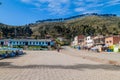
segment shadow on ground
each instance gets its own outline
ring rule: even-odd
[[[109,70],[116,71],[120,71],[120,66],[116,66],[104,64],[95,64],[97,65],[93,64],[83,64],[69,65],[32,65],[20,66],[14,65],[10,62],[0,62],[0,68],[6,68],[19,69],[47,69],[45,68],[54,69],[67,69],[80,70],[88,69],[92,70],[99,69]]]
[[[16,59],[17,58],[22,57],[27,54],[25,52],[24,54],[15,56],[16,57],[12,57],[2,58],[0,60],[9,59]]]

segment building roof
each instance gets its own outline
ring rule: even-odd
[[[78,39],[84,39],[86,37],[83,35],[78,35]]]

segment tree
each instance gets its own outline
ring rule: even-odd
[[[0,32],[0,37],[1,39],[3,34],[1,30]]]
[[[120,22],[118,22],[118,28],[120,28]]]

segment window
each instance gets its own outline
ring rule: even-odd
[[[10,45],[12,42],[13,41],[10,41]]]
[[[111,43],[112,43],[112,41],[108,41]]]
[[[41,42],[38,43],[41,44]]]
[[[48,42],[48,45],[50,45],[50,42]]]
[[[44,42],[41,43],[44,44]]]
[[[107,40],[106,43],[109,43]]]
[[[38,44],[38,42],[35,43]]]

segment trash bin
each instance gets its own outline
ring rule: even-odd
[[[111,52],[111,50],[109,49],[107,49],[107,52]]]

